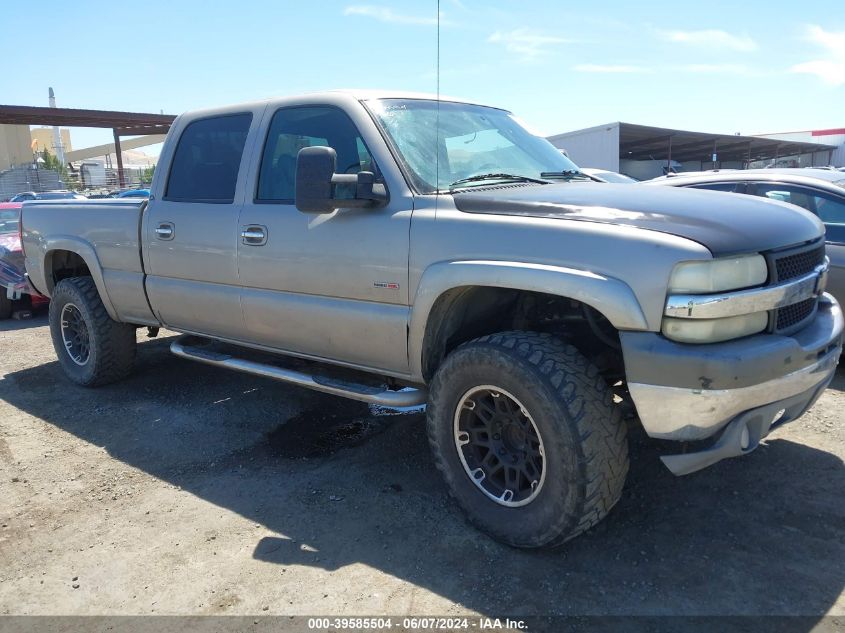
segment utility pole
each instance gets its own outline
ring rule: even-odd
[[[54,146],[59,164],[63,167],[65,166],[64,153],[59,126],[53,126],[53,134]],[[49,103],[49,107],[56,108],[56,103],[54,91],[52,87],[49,87],[48,91]]]

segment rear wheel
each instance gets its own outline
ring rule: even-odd
[[[608,388],[597,371],[576,349],[545,333],[505,332],[467,342],[448,356],[431,382],[428,412],[428,434],[435,460],[451,492],[473,523],[496,539],[513,546],[530,548],[559,545],[598,523],[620,498],[628,466],[626,431]]]
[[[101,300],[92,277],[76,277],[63,280],[56,285],[50,302],[49,315],[52,340],[61,366],[69,379],[83,386],[97,386],[120,380],[131,373],[136,351],[136,336],[134,326],[117,322],[110,318]]]

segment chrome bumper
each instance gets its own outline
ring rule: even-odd
[[[621,337],[628,376],[628,387],[641,421],[648,435],[655,438],[682,441],[693,441],[712,437],[741,413],[788,398],[811,392],[832,378],[842,350],[843,316],[840,307],[830,295],[824,295],[815,318],[805,329],[791,336],[763,334],[725,343],[709,345],[679,345],[651,333],[622,333]]]
[[[809,391],[822,383],[830,380],[836,368],[841,351],[841,346],[831,351],[821,360],[807,367],[776,379],[744,388],[712,390],[690,389],[633,383],[628,386],[644,427],[651,437],[674,440],[691,441],[708,438],[737,415],[750,409]]]
[[[774,402],[743,413],[731,420],[712,445],[701,450],[679,454],[661,456],[661,460],[672,473],[678,476],[698,471],[726,458],[741,456],[754,451],[775,425],[785,423],[798,418],[812,406],[828,385],[832,377],[831,377],[806,391],[791,397],[778,400]]]

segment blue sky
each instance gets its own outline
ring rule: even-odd
[[[441,94],[465,97],[512,110],[538,132],[552,134],[618,120],[695,130],[745,134],[845,126],[845,7],[840,0],[719,2],[594,2],[491,0],[441,0]],[[44,1],[7,3],[2,9],[0,104],[46,105],[47,86],[54,86],[60,106],[171,113],[269,96],[340,87],[387,88],[433,92],[436,87],[436,1],[381,2],[320,0],[230,2],[178,0],[132,3]],[[74,147],[110,141],[110,131],[74,129]]]

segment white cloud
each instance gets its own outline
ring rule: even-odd
[[[543,34],[524,28],[518,28],[510,31],[498,31],[489,36],[488,42],[504,45],[507,51],[521,56],[527,59],[535,58],[546,52],[549,47],[568,42],[563,38]]]
[[[400,24],[413,25],[434,26],[438,24],[437,16],[428,16],[410,15],[396,12],[392,9],[388,7],[372,5],[350,5],[344,9],[343,14],[347,16],[352,15],[370,17],[382,22]],[[441,26],[448,26],[450,23],[444,19],[442,11],[440,14],[440,22]]]
[[[828,84],[834,86],[845,85],[845,32],[826,31],[822,27],[814,25],[807,28],[808,38],[827,52],[827,56],[822,59],[812,60],[792,66],[790,70],[795,73],[803,73],[815,75]]]
[[[691,73],[712,74],[725,74],[748,75],[753,74],[751,70],[748,66],[741,64],[734,64],[726,63],[724,64],[691,64],[679,67],[680,70]]]
[[[653,71],[645,67],[633,65],[625,65],[585,64],[578,64],[572,68],[577,72],[596,73],[649,73]]]
[[[722,30],[712,29],[685,31],[681,30],[665,31],[660,31],[661,37],[667,41],[717,49],[727,49],[740,52],[749,52],[757,49],[757,44],[749,35],[744,33],[740,35],[732,34]]]

